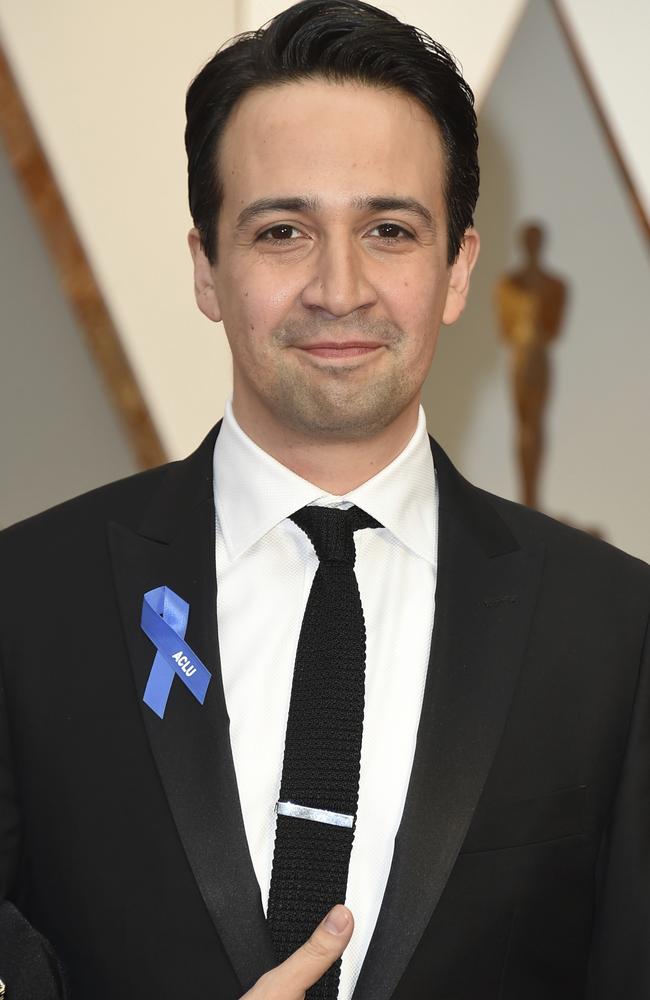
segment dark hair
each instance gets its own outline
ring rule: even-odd
[[[251,89],[313,78],[359,82],[378,87],[397,89],[417,99],[437,122],[446,156],[445,192],[448,235],[448,263],[456,260],[466,229],[472,225],[479,184],[476,121],[473,93],[462,77],[451,54],[423,32],[360,0],[303,0],[275,17],[261,29],[236,36],[216,53],[192,82],[187,93],[185,144],[187,149],[190,211],[209,262],[216,262],[216,222],[223,197],[223,183],[218,174],[218,143],[234,105]]]

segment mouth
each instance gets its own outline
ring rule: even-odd
[[[385,345],[377,342],[355,341],[335,342],[320,342],[304,346],[296,345],[297,348],[310,356],[325,358],[329,360],[346,359],[365,356],[373,353]]]

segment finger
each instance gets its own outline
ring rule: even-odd
[[[355,925],[351,911],[339,903],[329,913],[307,941],[284,962],[271,972],[273,988],[272,996],[285,998],[301,997],[307,989],[316,983],[321,977],[340,957],[350,940]]]

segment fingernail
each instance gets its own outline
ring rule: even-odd
[[[342,906],[337,904],[328,914],[323,922],[324,928],[330,933],[338,935],[345,931],[349,922],[349,916],[347,910]]]

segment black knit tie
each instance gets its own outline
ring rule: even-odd
[[[365,623],[354,567],[355,557],[354,530],[382,525],[357,507],[343,509],[309,506],[292,515],[292,520],[308,535],[320,560],[307,602],[297,648],[287,726],[267,919],[279,962],[285,959],[309,937],[333,905],[345,901],[358,798],[364,706],[365,668]],[[307,993],[308,1000],[336,1000],[340,973],[340,960]]]

